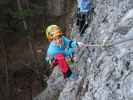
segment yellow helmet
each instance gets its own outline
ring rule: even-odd
[[[59,26],[55,25],[51,25],[47,27],[46,31],[46,35],[49,41],[53,40],[54,38],[63,34]]]

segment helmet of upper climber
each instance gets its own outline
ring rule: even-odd
[[[92,3],[91,0],[77,0],[79,12],[84,13],[91,11],[92,7]]]
[[[57,37],[61,36],[63,33],[60,28],[59,26],[55,25],[51,25],[47,27],[46,31],[46,35],[49,41],[50,41],[56,38]]]

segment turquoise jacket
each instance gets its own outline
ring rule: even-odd
[[[59,53],[64,54],[65,57],[72,56],[74,52],[76,47],[77,47],[77,42],[75,41],[70,40],[64,36],[61,37],[64,43],[64,44],[60,46],[58,45],[53,41],[52,40],[48,48],[47,52],[47,56],[51,59],[55,57],[55,55]]]
[[[85,13],[91,11],[92,7],[92,5],[91,0],[77,0],[78,4],[78,8],[79,8],[81,13]]]

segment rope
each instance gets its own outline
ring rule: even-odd
[[[91,47],[89,46],[94,47],[103,47],[105,45],[101,44],[87,44],[89,45],[85,45],[85,47]]]
[[[117,41],[111,44],[111,46],[120,44],[128,41],[132,41],[133,39],[133,38],[128,38],[123,40]]]
[[[91,47],[89,46],[94,47],[109,47],[117,45],[128,41],[132,41],[133,39],[133,38],[128,38],[123,40],[122,40],[111,43],[101,44],[85,44],[85,47]]]
[[[81,34],[86,24],[86,21],[79,33],[80,34]]]

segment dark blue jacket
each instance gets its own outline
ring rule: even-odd
[[[91,0],[77,0],[78,4],[78,8],[81,10],[78,10],[82,13],[85,13],[91,11],[92,7],[92,5]]]

